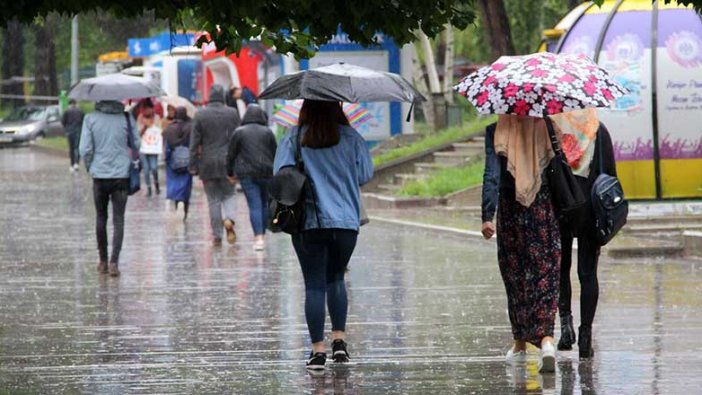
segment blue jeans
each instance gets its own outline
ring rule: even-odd
[[[245,195],[249,209],[250,222],[256,236],[264,235],[268,220],[268,188],[269,178],[241,178],[240,183]]]
[[[144,177],[147,187],[151,187],[151,175],[153,175],[155,183],[158,184],[158,155],[152,154],[141,154],[141,160],[142,164],[144,173]]]
[[[325,298],[332,324],[332,331],[345,331],[348,308],[348,303],[344,277],[347,266],[356,244],[358,234],[356,230],[336,229],[313,229],[292,236],[293,245],[300,263],[305,283],[305,315],[312,343],[323,341],[324,337],[325,305]]]

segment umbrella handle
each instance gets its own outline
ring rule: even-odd
[[[414,108],[414,101],[412,101],[406,118],[406,122],[410,122],[412,113]]]

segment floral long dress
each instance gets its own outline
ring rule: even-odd
[[[544,336],[553,336],[555,318],[558,307],[560,262],[561,258],[560,230],[548,187],[544,186],[538,193],[536,198],[530,207],[524,207],[515,200],[514,191],[502,190],[500,194],[497,215],[497,237],[499,266],[508,298],[508,310],[514,339],[527,341],[539,347]]]

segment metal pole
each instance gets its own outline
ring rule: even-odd
[[[78,15],[75,15],[72,20],[71,47],[71,85],[76,84],[79,80],[79,56],[78,19]]]

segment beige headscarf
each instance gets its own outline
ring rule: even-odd
[[[511,115],[500,115],[497,124],[494,139],[494,147],[497,154],[507,158],[507,169],[515,179],[516,201],[528,208],[534,201],[541,186],[541,175],[554,155],[544,120],[540,118],[526,117]]]

